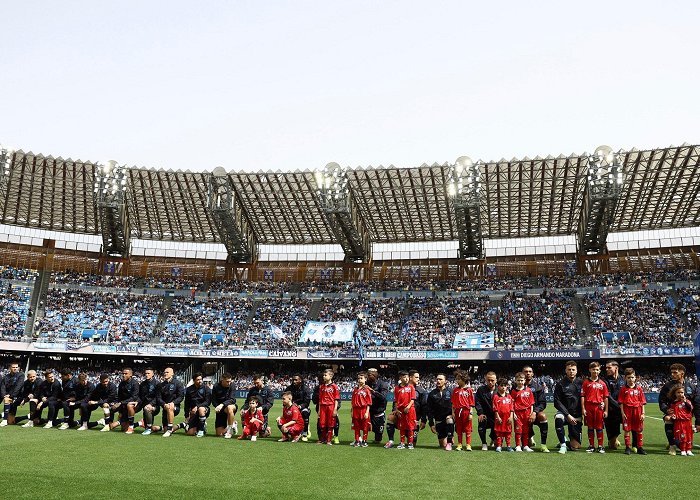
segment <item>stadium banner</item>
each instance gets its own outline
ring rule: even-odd
[[[695,351],[692,347],[674,346],[644,347],[630,347],[621,346],[617,347],[600,347],[601,355],[608,356],[644,357],[693,356]]]
[[[646,392],[645,397],[648,404],[654,404],[658,403],[659,396],[659,392]],[[545,399],[547,403],[554,403],[554,393],[545,393]]]
[[[514,360],[537,359],[559,359],[563,360],[576,359],[599,359],[602,352],[598,349],[585,350],[573,349],[563,349],[561,350],[540,350],[518,351],[508,351],[502,350],[489,352],[489,360]]]
[[[458,359],[460,354],[456,351],[426,351],[426,359]]]
[[[494,332],[460,332],[455,335],[452,348],[457,349],[490,349],[495,347]]]
[[[244,357],[268,357],[268,349],[239,349],[239,356]]]
[[[294,358],[298,357],[298,351],[294,349],[285,350],[279,349],[268,350],[268,357],[279,358]]]
[[[38,349],[63,350],[66,350],[66,343],[46,342],[33,342],[31,347]]]
[[[396,359],[426,359],[426,351],[396,351]]]
[[[630,333],[626,331],[621,331],[619,332],[605,332],[601,333],[602,340],[608,343],[612,343],[616,344],[622,341],[627,344],[631,344],[632,340]]]
[[[341,344],[353,341],[357,321],[319,322],[321,321],[308,321],[305,326],[299,341],[302,343],[307,342],[314,342],[328,344]]]
[[[365,359],[396,359],[396,351],[365,351],[364,356]]]
[[[327,359],[336,358],[338,353],[336,351],[326,350],[313,350],[309,349],[307,352],[307,358],[312,358]]]

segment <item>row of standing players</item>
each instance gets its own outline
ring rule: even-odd
[[[162,430],[164,438],[181,428],[191,435],[204,436],[211,405],[216,413],[216,435],[229,438],[238,432],[235,416],[238,411],[230,375],[226,375],[211,389],[202,383],[202,374],[195,374],[192,384],[186,388],[175,378],[172,368],[165,368],[161,382],[155,380],[153,370],[146,370],[144,380],[138,385],[130,368],[124,368],[118,387],[103,374],[97,387],[90,383],[84,373],[74,378],[69,370],[62,370],[60,382],[50,369],[44,381],[38,382],[35,371],[29,371],[26,380],[17,363],[12,363],[8,375],[0,381],[0,396],[3,400],[3,418],[0,426],[27,421],[23,426],[29,427],[43,423],[45,428],[77,428],[83,430],[100,425],[105,432],[120,426],[128,433],[133,433],[135,427],[144,426],[144,435]],[[389,439],[385,447],[394,448],[395,428],[400,430],[399,448],[415,446],[419,430],[428,425],[444,449],[451,451],[455,432],[458,442],[456,450],[471,450],[472,409],[476,410],[482,450],[488,450],[487,433],[498,452],[504,440],[508,450],[514,425],[517,451],[531,451],[534,425],[540,429],[541,451],[547,452],[548,425],[544,392],[534,381],[534,370],[526,365],[517,376],[512,391],[507,391],[507,381],[497,381],[495,372],[486,373],[484,385],[472,392],[466,372],[456,372],[457,387],[449,389],[444,374],[437,375],[436,389],[428,392],[419,386],[420,374],[414,370],[402,374],[394,391],[395,400],[390,413],[386,413],[388,384],[379,379],[377,369],[371,369],[359,379],[353,395],[352,426],[355,432],[354,446],[367,446],[369,430],[373,430],[375,442],[381,443],[385,427]],[[625,431],[625,452],[629,454],[634,448],[643,455],[643,401],[621,403],[620,394],[628,394],[627,385],[638,396],[636,381],[619,375],[619,366],[614,360],[606,363],[606,379],[599,379],[600,367],[589,366],[592,376],[585,380],[578,377],[576,362],[566,363],[564,379],[557,384],[554,391],[555,425],[561,453],[581,447],[582,424],[588,425],[589,451],[595,451],[594,441],[597,436],[598,452],[602,451],[602,430],[606,427],[610,448],[617,448],[621,424]],[[332,381],[333,371],[326,370],[313,391],[309,391],[300,375],[295,375],[283,398],[283,412],[277,423],[283,435],[280,441],[307,441],[311,403],[315,403],[318,414],[317,431],[320,443],[338,443],[340,392]],[[682,455],[692,454],[691,412],[696,415],[696,430],[700,432],[700,396],[695,386],[685,378],[685,367],[679,363],[671,366],[671,379],[659,393],[671,455],[679,448]],[[243,429],[239,439],[270,435],[267,417],[274,400],[271,390],[265,386],[262,377],[256,376],[241,411]],[[173,424],[184,403],[187,418],[181,424]],[[29,415],[15,417],[18,407],[29,403]],[[90,421],[91,412],[101,408],[104,417],[95,422]],[[162,426],[153,425],[155,418],[162,410]],[[62,408],[64,421],[58,425],[58,413]],[[137,412],[143,412],[142,421],[134,421]],[[44,410],[48,412],[46,419],[41,418]]]

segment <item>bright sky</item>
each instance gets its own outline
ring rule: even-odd
[[[417,166],[423,163],[452,161],[463,153],[483,160],[590,151],[603,142],[616,148],[649,148],[700,142],[700,78],[698,26],[700,2],[608,1],[569,2],[363,1],[134,1],[104,2],[67,0],[63,2],[3,2],[0,51],[0,143],[38,153],[96,161],[114,159],[126,165],[211,171],[217,165],[236,170],[316,169],[333,160],[348,166]]]

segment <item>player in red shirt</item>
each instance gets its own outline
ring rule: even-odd
[[[332,445],[334,427],[337,415],[338,403],[340,399],[340,391],[337,385],[332,381],[334,373],[331,369],[324,370],[322,378],[323,382],[319,387],[319,420],[321,431],[318,443]]]
[[[242,440],[249,436],[251,441],[257,441],[257,436],[264,424],[264,416],[262,410],[259,406],[259,400],[257,396],[252,396],[249,401],[248,409],[242,411],[241,413],[243,420],[243,425],[244,427],[242,433],[237,439]]]
[[[673,422],[674,428],[674,436],[678,444],[681,451],[681,456],[695,456],[692,452],[693,440],[693,429],[691,420],[693,412],[693,405],[686,397],[684,386],[678,385],[670,391],[670,399],[674,401],[670,408],[668,414],[663,418],[667,422]]]
[[[514,411],[515,436],[516,452],[533,452],[529,445],[530,418],[534,410],[535,395],[530,386],[525,386],[525,374],[519,371],[515,376],[515,387],[511,390],[510,394],[513,399]]]
[[[634,434],[636,438],[637,448],[637,453],[641,455],[647,454],[643,447],[643,425],[645,417],[645,413],[644,406],[646,402],[645,396],[642,388],[636,384],[636,375],[634,369],[628,367],[625,371],[625,377],[626,385],[620,389],[618,397],[622,415],[625,444],[626,448],[624,453],[629,456],[632,452],[630,434]]]
[[[409,383],[409,373],[401,370],[398,374],[398,383],[394,389],[394,396],[396,411],[398,414],[398,426],[400,433],[400,443],[396,449],[402,449],[406,448],[404,442],[406,437],[408,442],[408,449],[413,449],[413,433],[415,425],[416,417],[415,405],[416,393],[415,387]]]
[[[463,443],[463,434],[466,434],[466,451],[472,451],[471,445],[472,423],[472,407],[475,405],[473,388],[469,385],[470,378],[466,371],[462,370],[455,371],[455,378],[457,385],[453,390],[452,395],[453,417],[455,424],[455,431],[457,435],[458,444],[456,450],[461,452]]]
[[[298,442],[304,429],[304,419],[298,406],[293,403],[293,394],[290,392],[284,392],[282,395],[282,407],[283,405],[282,415],[277,420],[278,426],[282,434],[282,438],[277,441],[282,442],[288,441]]]
[[[608,414],[608,403],[609,391],[606,383],[599,378],[601,369],[599,363],[594,361],[589,364],[590,377],[585,380],[582,385],[581,400],[581,404],[585,424],[588,428],[589,447],[587,449],[588,454],[596,451],[594,445],[595,434],[597,434],[598,452],[605,453],[603,446],[603,436],[604,420]]]
[[[501,446],[504,438],[505,438],[508,453],[514,451],[511,445],[512,428],[513,406],[513,399],[507,391],[508,381],[504,378],[498,379],[498,387],[497,391],[493,396],[493,408],[495,419],[495,423],[494,430],[496,434],[496,452],[502,452]]]
[[[371,389],[366,385],[367,379],[367,372],[359,372],[357,375],[357,381],[358,385],[354,388],[351,402],[352,408],[352,428],[354,429],[355,439],[350,446],[363,447],[367,447],[368,434],[370,429],[369,408],[372,403]],[[363,433],[364,439],[360,439],[360,433]]]

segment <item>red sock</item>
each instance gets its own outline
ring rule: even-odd
[[[598,429],[597,434],[598,447],[603,447],[603,440],[604,442],[603,431]]]
[[[520,447],[521,445],[521,435],[517,433],[516,432],[515,441],[516,447]]]
[[[589,444],[592,448],[593,447],[595,443],[594,442],[594,434],[595,434],[594,430],[588,430],[588,434]]]
[[[631,438],[629,433],[625,433],[624,441],[625,443],[626,448],[630,448],[631,444]]]
[[[496,445],[497,447],[501,447],[502,443],[502,437],[497,437],[496,440]]]
[[[359,428],[354,429],[355,439],[356,442],[359,441],[360,437],[360,432]]]
[[[511,445],[511,436],[510,434],[506,436],[506,444],[509,448]]]
[[[471,445],[471,433],[467,433],[466,441],[467,445]]]

